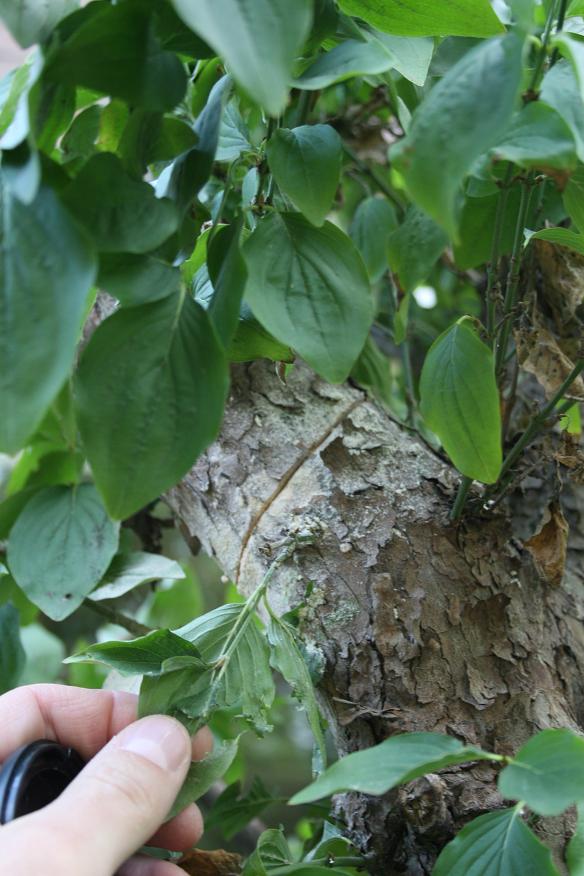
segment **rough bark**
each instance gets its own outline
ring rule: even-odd
[[[576,533],[563,586],[555,589],[541,579],[530,555],[501,514],[452,526],[447,516],[458,480],[448,464],[355,388],[328,386],[302,366],[295,368],[285,386],[267,362],[236,368],[221,437],[168,498],[184,526],[237,582],[242,592],[250,592],[266,570],[277,544],[292,531],[310,528],[319,533],[313,545],[301,548],[279,572],[271,590],[271,601],[280,612],[303,602],[308,582],[314,586],[302,612],[302,633],[324,669],[320,692],[340,754],[367,747],[394,733],[417,730],[445,732],[509,755],[537,730],[551,726],[584,727],[584,646],[579,505],[573,511]],[[384,798],[346,797],[341,802],[350,835],[362,849],[375,854],[375,874],[429,874],[439,849],[470,818],[501,805],[491,766],[480,765],[422,779]],[[541,828],[557,849],[563,844],[565,822],[555,819]],[[530,495],[530,513],[537,504],[537,493]]]

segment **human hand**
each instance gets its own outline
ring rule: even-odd
[[[153,716],[136,721],[137,698],[134,694],[44,684],[18,688],[0,697],[0,765],[16,748],[43,737],[74,748],[90,762],[58,798],[48,806],[0,827],[0,875],[5,876],[36,876],[48,872],[72,876],[184,876],[183,871],[171,863],[133,854],[145,843],[173,850],[184,850],[195,844],[202,834],[202,816],[194,803],[166,824],[162,824],[184,780],[191,760],[201,760],[212,748],[212,736],[206,728],[191,739],[184,727],[171,717]]]

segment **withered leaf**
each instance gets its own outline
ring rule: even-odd
[[[239,855],[230,853],[223,850],[210,851],[200,850],[193,850],[181,860],[178,866],[192,876],[240,876],[242,869],[242,859]]]
[[[527,541],[525,545],[533,556],[541,572],[550,584],[558,588],[561,584],[566,562],[569,527],[558,502],[552,501],[545,513],[542,524],[538,532]]]
[[[552,399],[575,365],[563,351],[555,337],[542,326],[528,331],[520,331],[515,334],[518,360],[521,368],[534,375],[543,388],[548,399]],[[579,376],[570,387],[570,397],[584,400],[584,380]]]
[[[584,452],[581,446],[580,436],[562,432],[560,438],[560,444],[555,454],[555,459],[562,465],[570,470],[570,479],[577,484],[584,484]]]

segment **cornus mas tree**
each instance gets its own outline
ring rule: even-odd
[[[584,4],[579,0],[140,0],[48,3],[0,0],[3,23],[30,54],[0,85],[0,446],[5,464],[0,507],[0,689],[21,680],[30,631],[58,621],[70,648],[76,613],[82,605],[126,628],[122,638],[85,644],[69,661],[96,661],[139,684],[141,714],[169,712],[193,730],[207,722],[223,737],[206,761],[193,767],[175,809],[201,795],[229,768],[243,730],[269,731],[275,669],[288,681],[306,712],[315,741],[314,780],[291,804],[321,802],[302,852],[274,824],[245,861],[211,857],[205,865],[251,876],[350,874],[512,876],[584,873],[584,827],[578,827],[577,806],[584,805],[583,456],[581,446],[584,286]],[[162,497],[192,548],[212,554],[241,597],[167,630],[145,624],[153,582],[184,577],[178,564],[152,550]],[[241,798],[233,785],[219,798],[211,817],[232,834],[265,809],[270,794],[256,784]]]

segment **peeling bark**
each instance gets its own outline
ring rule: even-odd
[[[302,634],[324,669],[320,693],[340,754],[367,747],[395,733],[417,730],[444,732],[502,754],[512,754],[532,733],[549,726],[584,728],[584,652],[580,504],[569,512],[576,529],[563,588],[551,588],[541,577],[531,557],[503,515],[452,525],[447,517],[458,481],[451,467],[355,388],[328,386],[301,365],[295,368],[285,386],[267,362],[237,367],[221,436],[168,498],[180,521],[247,594],[266,571],[275,546],[292,531],[316,527],[320,533],[313,545],[301,548],[278,573],[269,598],[280,613],[304,601],[307,583],[314,585],[302,614]],[[439,850],[468,819],[504,804],[495,788],[493,766],[481,764],[422,779],[381,799],[349,794],[340,801],[352,840],[376,857],[373,872],[387,876],[429,874]],[[564,844],[565,821],[547,820],[541,829],[556,851]],[[525,514],[518,508],[519,529],[525,528]],[[532,512],[540,501],[535,492],[530,498]]]

